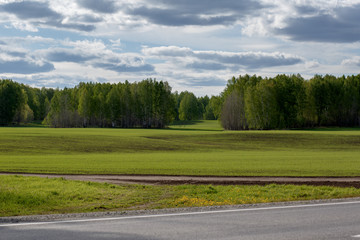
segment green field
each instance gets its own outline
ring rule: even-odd
[[[360,129],[283,130],[275,131],[222,131],[216,121],[200,121],[190,125],[174,125],[167,129],[133,129],[69,128],[65,129],[43,128],[0,128],[0,172],[62,173],[85,174],[158,174],[181,175],[276,176],[360,176]]]
[[[331,187],[325,186],[319,187],[307,186],[277,185],[273,184],[265,186],[222,186],[200,185],[156,186],[126,185],[120,186],[103,183],[86,182],[65,180],[61,178],[50,179],[35,177],[11,176],[0,176],[0,217],[8,216],[42,214],[67,213],[107,211],[116,211],[184,207],[224,205],[303,200],[353,197],[360,196],[360,189]]]
[[[102,129],[98,128],[82,129],[61,129],[34,127],[0,128],[0,172],[12,172],[80,174],[135,174],[261,176],[360,176],[360,129],[344,129],[336,128],[309,130],[254,131],[223,131],[217,121],[198,121],[190,123],[174,125],[167,129]],[[222,186],[200,185],[158,186],[125,185],[119,186],[108,184],[31,177],[11,176],[0,176],[0,216],[7,216],[37,214],[127,210],[198,206],[221,205],[351,197],[360,196],[360,189],[346,188],[283,185],[251,186]]]
[[[223,131],[217,121],[198,121],[190,124],[173,125],[166,129],[130,129],[72,128],[62,129],[29,127],[7,128],[0,128],[0,172],[62,173],[85,174],[154,174],[177,175],[210,175],[239,176],[360,176],[360,129],[341,129],[337,128],[309,130],[249,131]]]

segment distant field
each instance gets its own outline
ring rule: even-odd
[[[57,173],[105,174],[155,174],[178,175],[279,176],[360,176],[360,129],[336,129],[261,131],[222,131],[217,121],[199,121],[192,124],[171,125],[169,129],[102,129],[98,128],[80,129],[62,129],[29,127],[7,128],[0,128],[0,172]]]

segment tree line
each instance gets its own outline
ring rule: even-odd
[[[220,117],[221,107],[222,102],[220,96],[212,96],[210,99],[207,95],[202,97],[196,97],[192,92],[184,91],[179,94],[178,92],[174,92],[175,103],[176,101],[175,108],[175,120],[178,121],[205,120],[216,120]]]
[[[8,79],[0,80],[0,125],[9,125],[13,123],[19,124],[26,122],[30,122],[34,120],[43,120],[46,116],[50,108],[50,102],[55,92],[55,89],[40,88],[33,88],[23,84],[20,84]]]
[[[164,128],[174,120],[179,120],[216,119],[220,112],[214,114],[209,104],[213,100],[206,96],[198,98],[192,93],[186,91],[179,94],[171,92],[171,88],[168,83],[151,79],[147,79],[140,82],[131,83],[127,82],[114,84],[106,83],[81,83],[73,88],[56,89],[34,88],[5,79],[0,81],[0,125],[5,125],[25,123],[33,121],[41,121],[45,124],[54,127],[117,127],[128,128],[132,127],[155,128]]]
[[[129,83],[129,82],[113,84],[107,83],[81,83],[73,88],[56,89],[46,88],[34,88],[6,79],[0,80],[0,125],[7,125],[38,121],[53,127],[123,127],[164,128],[173,121],[184,121],[204,119],[212,120],[219,119],[224,128],[230,130],[301,128],[308,127],[331,126],[360,126],[360,75],[336,77],[331,75],[320,76],[316,75],[307,81],[299,75],[278,75],[272,78],[245,75],[231,78],[222,93],[217,96],[210,96],[196,97],[193,93],[186,91],[180,93],[176,92],[172,93],[168,83],[151,79],[147,79],[140,82]]]
[[[243,75],[237,78],[233,77],[228,83],[225,89],[221,94],[223,100],[221,116],[221,121],[224,128],[231,130],[264,129],[278,129],[329,126],[360,126],[360,75],[336,77],[331,75],[320,76],[316,75],[309,80],[305,80],[299,75],[278,75],[273,78],[264,78],[256,76]]]
[[[44,121],[48,125],[56,127],[117,127],[128,128],[132,127],[155,128],[162,128],[166,126],[173,120],[174,104],[174,100],[171,91],[171,87],[165,82],[148,79],[140,82],[130,83],[129,82],[113,84],[105,83],[81,83],[73,88],[66,88],[60,91],[56,91],[51,101],[49,112]]]

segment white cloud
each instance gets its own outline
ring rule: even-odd
[[[48,72],[54,70],[54,65],[48,61],[43,59],[20,47],[14,47],[7,45],[5,41],[4,44],[0,46],[0,73],[28,74],[40,72]]]
[[[320,66],[319,62],[315,60],[311,60],[313,61],[306,61],[305,63],[305,67],[308,68],[316,68]]]
[[[114,40],[110,39],[111,45],[112,48],[117,50],[121,50],[121,46],[122,46],[120,38],[116,40]]]
[[[347,74],[356,71],[360,65],[360,14],[360,0],[272,0],[257,0],[249,1],[227,0],[222,1],[200,0],[196,1],[186,0],[173,1],[159,0],[131,0],[121,1],[103,0],[99,1],[45,0],[16,1],[0,0],[0,59],[3,69],[12,64],[18,63],[28,68],[30,73],[13,73],[11,76],[36,82],[38,76],[43,84],[48,78],[52,85],[59,81],[60,86],[74,83],[79,79],[95,81],[101,77],[113,82],[126,80],[137,81],[149,77],[169,81],[175,90],[188,90],[203,94],[206,90],[210,94],[215,94],[222,90],[227,79],[234,75],[249,73],[265,76],[273,76],[280,73],[299,73],[309,76],[313,74]]]
[[[32,32],[38,32],[38,28],[37,28],[34,26],[26,22],[20,21],[13,21],[12,24],[13,27],[20,30]]]
[[[354,57],[353,57],[349,59],[344,59],[341,64],[343,65],[356,66],[360,66],[360,56],[356,56]]]
[[[71,48],[52,48],[39,51],[39,52],[44,58],[54,62],[71,62],[91,66],[96,68],[100,68],[121,73],[124,72],[150,72],[154,71],[154,67],[146,62],[140,54],[132,53],[117,53],[108,48],[103,41],[99,40],[90,41],[86,40],[82,41],[73,41],[67,40],[63,42],[65,47],[66,46]]]
[[[73,47],[76,49],[85,50],[83,51],[99,53],[103,51],[107,48],[103,41],[99,40],[96,40],[96,39],[92,41],[88,40],[84,40],[72,41],[68,39],[62,42],[64,46],[68,46]]]
[[[232,69],[249,68],[249,69],[278,66],[293,65],[303,61],[302,57],[278,52],[267,53],[263,52],[235,52],[213,51],[195,51],[188,48],[184,48],[173,46],[168,47],[162,47],[144,48],[143,53],[149,57],[157,57],[165,59],[174,58],[178,61],[183,62],[186,66],[191,68],[211,70],[212,66],[215,71],[218,65],[218,71],[225,68]]]
[[[142,50],[143,53],[148,56],[168,57],[181,57],[190,56],[194,55],[194,53],[190,48],[174,46],[168,46],[154,47],[150,48],[145,46]]]

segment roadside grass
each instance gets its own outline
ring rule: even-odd
[[[68,180],[61,178],[49,179],[45,178],[10,175],[8,176],[0,176],[0,217],[23,215],[69,213],[107,211],[116,211],[167,208],[243,204],[288,201],[356,197],[360,196],[360,189],[322,186],[311,186],[277,185],[273,184],[264,186],[223,186],[201,185],[156,186],[146,185],[113,185],[105,183],[99,183]]]
[[[29,127],[25,128],[0,128],[0,172],[52,173],[71,174],[139,174],[180,175],[261,176],[360,176],[360,128],[339,129],[335,128],[312,130],[247,131],[222,131],[217,121],[197,121],[186,125],[173,125],[168,129],[102,129],[98,128],[82,129],[68,128],[62,129]]]

